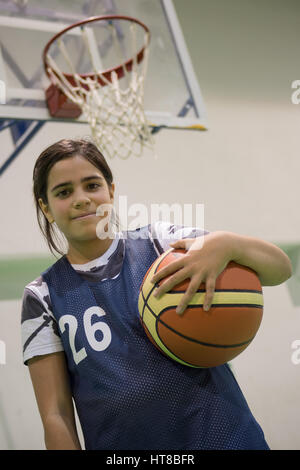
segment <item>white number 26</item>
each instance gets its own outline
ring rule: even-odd
[[[111,331],[108,325],[102,321],[93,322],[93,325],[91,321],[93,316],[101,317],[105,315],[105,311],[100,307],[94,306],[87,309],[84,314],[83,319],[84,329],[87,340],[90,346],[96,351],[103,351],[108,347],[111,342],[112,337],[111,335]],[[75,363],[78,364],[87,357],[86,349],[83,347],[77,352],[75,346],[75,338],[78,326],[78,323],[76,317],[72,315],[63,315],[59,321],[59,326],[62,333],[64,333],[66,324],[69,326],[69,341]],[[103,336],[101,340],[96,339],[96,334],[97,330],[101,332]]]

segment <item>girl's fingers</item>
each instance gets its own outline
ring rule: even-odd
[[[155,297],[159,298],[161,295],[170,290],[176,285],[183,281],[184,280],[188,277],[188,275],[185,270],[182,269],[178,271],[175,274],[165,281],[155,290],[154,295]]]
[[[182,314],[187,307],[193,296],[194,296],[202,282],[201,280],[196,283],[195,282],[191,282],[186,292],[176,310],[177,314]],[[215,278],[209,278],[206,282],[206,292],[204,300],[203,309],[208,312],[212,304],[215,288]]]
[[[197,281],[192,278],[186,291],[176,309],[177,314],[182,314],[185,310],[200,286],[202,284],[203,280],[197,276]],[[172,289],[176,285],[186,279],[190,277],[188,272],[183,270],[179,271],[169,279],[164,282],[160,287],[155,290],[154,296],[158,298],[165,293]],[[203,306],[204,311],[209,311],[212,304],[215,290],[216,277],[211,277],[206,280],[206,291]]]
[[[152,277],[151,282],[155,284],[165,277],[169,276],[170,275],[181,268],[182,268],[183,264],[183,259],[181,258],[177,260],[170,263],[170,264],[163,268]]]
[[[202,281],[196,283],[191,281],[181,301],[178,305],[176,309],[176,314],[177,312],[180,316],[182,314],[197,291]]]
[[[196,240],[192,238],[189,238],[185,239],[181,239],[171,243],[170,244],[171,247],[177,249],[175,248],[180,249],[178,248],[184,249],[188,251],[191,247],[192,245],[195,241]]]
[[[204,301],[203,309],[207,312],[210,308],[212,303],[215,290],[215,287],[216,279],[211,277],[206,280],[206,293]]]

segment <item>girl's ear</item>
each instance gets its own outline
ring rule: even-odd
[[[48,204],[44,204],[43,200],[40,198],[39,197],[38,202],[40,207],[43,213],[47,219],[50,224],[52,224],[54,221],[54,219],[49,208]]]
[[[110,196],[113,201],[114,197],[115,186],[113,182],[109,188],[109,190]]]

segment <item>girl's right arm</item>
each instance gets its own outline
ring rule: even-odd
[[[28,361],[29,370],[34,389],[35,394],[45,433],[45,444],[47,450],[81,450],[81,446],[78,437],[76,427],[73,404],[64,352],[57,352],[49,354],[35,357]]]

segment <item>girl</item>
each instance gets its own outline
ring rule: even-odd
[[[110,207],[114,197],[114,186],[112,174],[103,156],[91,142],[83,140],[61,140],[43,151],[36,162],[33,175],[35,200],[39,224],[51,250],[59,252],[63,256],[24,290],[22,320],[24,363],[28,365],[44,429],[46,449],[81,449],[74,418],[73,397],[81,425],[86,449],[138,450],[143,449],[163,450],[216,449],[268,449],[262,430],[254,418],[240,389],[228,365],[205,369],[197,369],[184,366],[162,355],[148,340],[140,323],[137,305],[139,288],[146,272],[156,257],[171,246],[188,248],[187,255],[167,267],[153,278],[153,283],[167,275],[173,274],[156,292],[161,295],[183,279],[190,278],[190,283],[182,302],[178,307],[178,314],[182,314],[201,281],[206,283],[205,307],[209,309],[212,301],[216,279],[231,259],[256,271],[263,285],[277,285],[292,276],[290,259],[276,246],[258,239],[225,232],[210,233],[161,223],[152,224],[137,230],[116,233],[109,231],[105,211],[99,209]],[[54,222],[67,241],[66,253],[62,252],[55,238]]]

